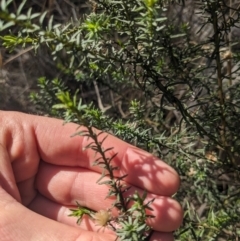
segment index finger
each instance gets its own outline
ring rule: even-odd
[[[75,133],[81,130],[86,130],[85,127],[80,127],[76,124],[70,123],[63,125],[63,120],[46,117],[36,116],[18,113],[10,113],[13,123],[16,119],[21,126],[22,132],[27,134],[25,142],[35,139],[35,145],[23,143],[25,149],[24,154],[29,153],[27,154],[37,151],[41,159],[46,162],[56,165],[83,167],[99,172],[103,170],[98,166],[93,166],[93,162],[100,156],[91,149],[84,149],[90,142],[91,140],[83,136],[70,137]],[[108,135],[102,145],[104,149],[113,147],[111,151],[106,152],[107,157],[114,157],[111,164],[119,168],[115,172],[115,176],[122,176],[127,174],[124,180],[130,184],[131,184],[155,194],[167,196],[171,195],[177,191],[179,184],[179,178],[175,170],[162,161],[152,155],[113,136],[109,134],[102,134],[99,138],[99,142],[107,135]],[[34,146],[37,150],[31,147]]]
[[[115,155],[111,164],[119,168],[115,172],[115,176],[122,176],[127,174],[125,181],[136,186],[156,194],[169,196],[175,193],[179,186],[179,178],[175,170],[154,156],[119,139],[109,134],[103,133],[99,136],[98,140],[101,141],[106,137],[106,138],[102,144],[102,149],[113,148],[105,154],[109,158]],[[82,136],[69,137],[69,136],[86,128],[82,127],[76,129],[80,126],[70,123],[63,125],[63,121],[59,120],[42,117],[39,117],[37,121],[39,123],[36,129],[35,129],[38,142],[39,150],[44,161],[54,164],[60,165],[79,166],[100,172],[101,172],[101,168],[98,166],[93,166],[93,162],[101,155],[95,153],[91,148],[85,150],[85,148],[92,140]],[[97,129],[96,133],[100,133]]]

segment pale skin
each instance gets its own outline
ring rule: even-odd
[[[96,183],[101,174],[101,168],[91,166],[95,158],[93,150],[83,150],[89,141],[84,136],[69,137],[76,132],[77,125],[73,124],[64,125],[62,120],[25,114],[16,112],[10,112],[0,111],[0,241],[48,240],[55,241],[113,241],[117,238],[112,231],[107,228],[102,228],[95,224],[92,219],[85,217],[80,225],[76,225],[76,218],[68,216],[70,208],[76,207],[76,200],[81,205],[96,211],[101,210],[107,210],[111,205],[114,199],[105,199],[108,190],[107,186]],[[173,241],[172,232],[181,225],[183,213],[179,203],[170,197],[178,190],[180,182],[178,174],[170,167],[162,161],[142,150],[128,144],[113,136],[109,135],[104,143],[104,147],[114,147],[110,154],[118,153],[113,162],[114,165],[119,166],[116,176],[128,174],[124,181],[132,187],[126,196],[137,191],[141,194],[144,189],[148,192],[147,200],[155,199],[152,205],[153,211],[148,212],[156,217],[147,222],[155,229],[150,241]],[[112,215],[116,215],[116,210],[112,210]]]

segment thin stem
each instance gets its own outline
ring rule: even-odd
[[[222,70],[222,66],[220,54],[220,40],[221,42],[220,35],[221,33],[219,29],[218,22],[218,15],[217,11],[218,7],[216,4],[213,4],[209,5],[212,11],[211,11],[213,22],[214,35],[213,37],[215,49],[214,51],[215,53],[215,58],[217,73],[218,94],[218,96],[220,104],[221,121],[220,128],[220,136],[223,148],[226,152],[229,158],[232,163],[235,163],[235,159],[231,151],[231,146],[227,139],[226,135],[227,129],[227,125],[225,113],[225,109],[226,107],[225,102],[225,98],[223,88],[223,82],[222,84],[223,79]]]
[[[226,141],[226,123],[224,111],[225,107],[225,100],[223,91],[222,78],[222,72],[221,74],[222,67],[220,55],[220,39],[218,25],[218,18],[217,13],[215,7],[217,7],[218,6],[214,6],[212,9],[213,26],[214,32],[214,36],[215,56],[215,60],[217,68],[217,76],[218,92],[218,96],[220,104],[221,120],[220,134],[222,143],[225,148],[227,144]]]
[[[96,135],[91,126],[87,126],[87,130],[88,128],[89,135],[93,140],[96,146],[96,152],[98,152],[100,154],[105,165],[106,166],[105,169],[108,170],[110,179],[112,180],[112,184],[111,185],[113,189],[116,193],[119,198],[120,203],[123,210],[125,213],[127,210],[127,209],[121,188],[119,187],[117,182],[115,178],[113,173],[113,169],[108,158],[107,158],[103,149],[102,148],[101,144],[98,140],[98,135]]]
[[[232,84],[232,58],[229,58],[227,61],[227,65],[229,81],[229,86],[233,85]],[[231,55],[232,51],[231,45],[232,37],[232,33],[231,28],[228,34],[228,46],[229,52]],[[232,0],[230,0],[230,6],[229,19],[232,15]]]

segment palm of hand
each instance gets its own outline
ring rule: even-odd
[[[42,240],[114,240],[115,236],[112,231],[106,229],[99,233],[91,232],[100,229],[86,216],[78,227],[75,219],[67,216],[70,208],[75,206],[77,201],[82,205],[94,210],[107,209],[111,206],[113,199],[105,199],[109,187],[95,183],[102,173],[99,167],[93,167],[94,154],[91,150],[83,151],[83,147],[87,145],[87,139],[83,137],[70,138],[70,135],[76,132],[76,125],[72,124],[62,125],[62,121],[53,119],[8,112],[2,112],[0,122],[3,127],[0,136],[0,183],[2,187],[0,191],[0,204],[3,208],[3,214],[0,220],[0,232],[10,236],[1,238],[0,240],[33,240],[39,240],[46,237]],[[136,190],[141,193],[145,188],[149,193],[148,200],[155,198],[152,214],[156,217],[149,223],[156,231],[151,240],[172,240],[171,232],[180,225],[182,217],[182,210],[177,202],[169,198],[177,189],[179,184],[179,179],[175,171],[164,163],[149,154],[130,145],[110,135],[106,140],[105,146],[114,146],[114,151],[118,153],[113,163],[121,168],[115,175],[129,174],[124,180],[129,184],[133,185],[128,194],[132,193]],[[23,237],[19,233],[19,229],[23,232]],[[18,222],[13,218],[18,216]],[[15,239],[16,235],[21,237]]]

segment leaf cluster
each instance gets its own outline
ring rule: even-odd
[[[11,14],[9,10],[14,0],[1,1],[0,20],[0,29],[6,31],[15,25],[20,28],[17,34],[10,32],[0,37],[2,45],[9,50],[19,47],[31,46],[36,52],[45,46],[50,51],[62,77],[51,80],[39,78],[39,91],[31,96],[42,112],[87,126],[87,131],[81,134],[87,135],[92,143],[87,147],[94,149],[100,156],[95,163],[104,169],[102,176],[108,179],[104,184],[111,186],[109,195],[117,196],[115,205],[125,213],[132,212],[127,219],[124,215],[119,215],[122,229],[116,230],[123,240],[140,240],[148,231],[144,223],[147,207],[138,200],[138,193],[133,199],[135,210],[126,210],[126,200],[122,195],[128,188],[121,185],[121,178],[113,180],[114,172],[118,167],[112,166],[112,149],[102,149],[103,134],[94,132],[94,127],[113,134],[162,158],[178,170],[182,180],[182,187],[175,197],[180,200],[186,212],[183,226],[176,234],[176,240],[235,240],[239,235],[239,223],[236,219],[239,215],[239,162],[240,158],[239,123],[240,114],[239,107],[240,92],[239,83],[239,39],[235,42],[232,37],[233,31],[237,31],[240,19],[239,8],[234,2],[220,0],[202,1],[197,0],[185,1],[138,0],[128,1],[124,0],[116,1],[98,0],[89,2],[88,14],[62,24],[47,14],[29,11],[22,12],[28,1],[24,1],[18,6],[18,10]],[[194,5],[192,18],[186,19],[190,5]],[[173,16],[175,9],[179,9],[177,16]],[[110,219],[108,223],[110,226],[116,219]],[[192,19],[199,20],[197,27]]]

